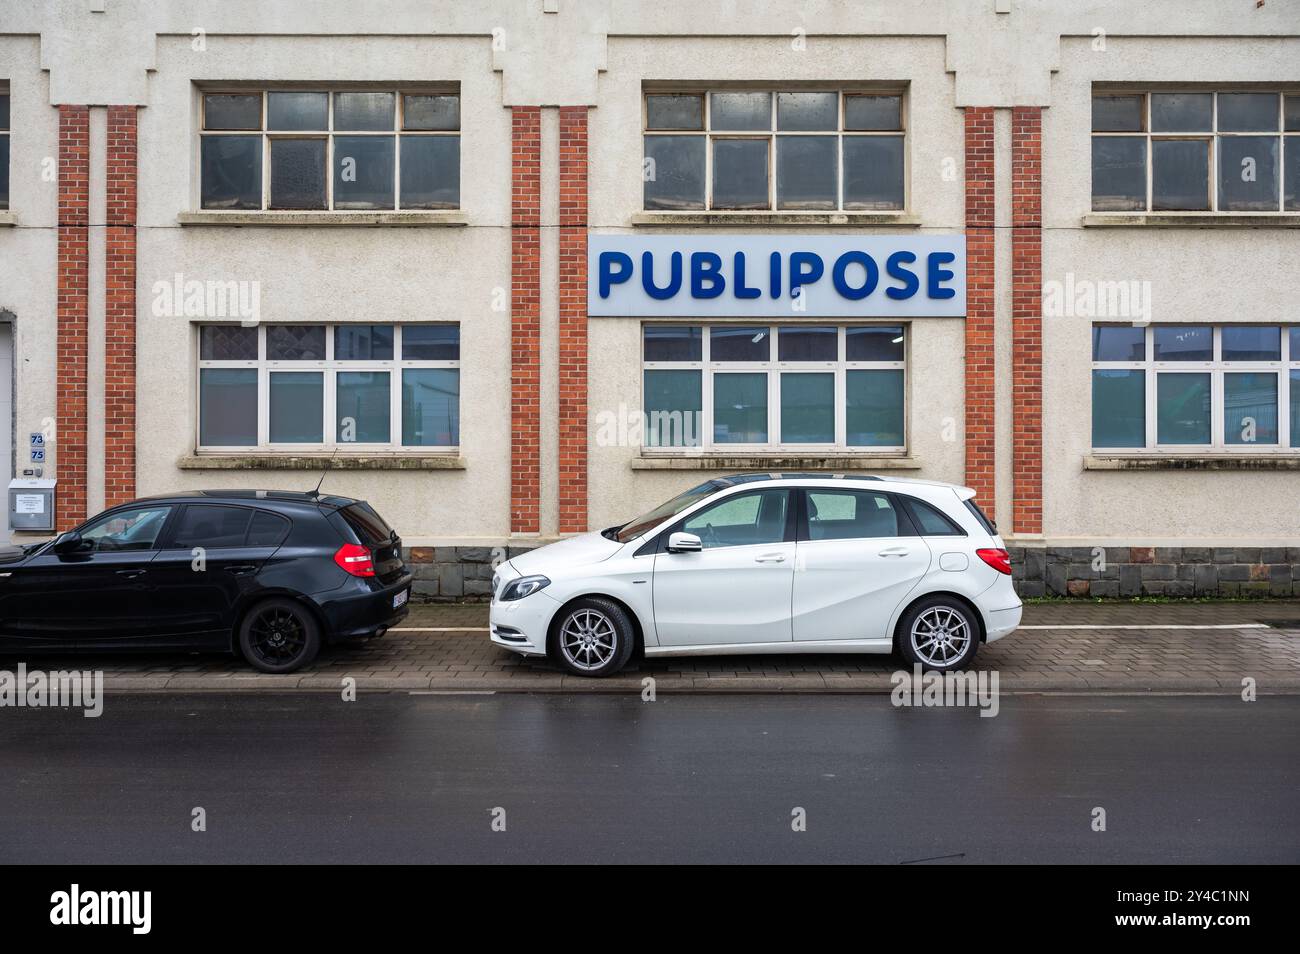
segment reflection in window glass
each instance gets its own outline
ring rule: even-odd
[[[324,376],[322,372],[272,372],[269,376],[269,439],[271,443],[319,443],[323,441]]]
[[[844,166],[844,209],[870,211],[900,210],[904,207],[903,136],[845,136],[843,142]]]
[[[394,136],[335,136],[334,207],[340,209],[390,209],[394,207]],[[438,141],[431,137],[420,137],[419,141],[426,142]]]
[[[1092,97],[1092,128],[1094,132],[1139,132],[1145,129],[1143,118],[1145,105],[1144,96],[1140,94],[1133,95],[1101,95]]]
[[[1251,132],[1278,131],[1279,103],[1277,93],[1243,93],[1219,93],[1218,98],[1218,129],[1222,132]]]
[[[1151,131],[1156,132],[1209,132],[1212,127],[1213,96],[1209,93],[1152,93],[1151,98]]]
[[[832,92],[784,92],[777,95],[777,129],[783,131],[836,131],[839,123],[839,94]]]
[[[262,205],[262,141],[260,136],[223,136],[204,136],[201,146],[201,204],[203,209],[222,210],[260,209]]]
[[[262,126],[262,97],[260,93],[252,94],[205,94],[204,99],[204,128],[210,130],[260,130]]]
[[[335,360],[387,360],[393,358],[393,325],[372,325],[346,324],[335,326],[335,343],[334,354]]]
[[[401,204],[403,209],[451,209],[459,207],[460,185],[460,138],[455,136],[401,136]]]
[[[808,490],[807,495],[808,521],[808,534],[811,541],[895,537],[899,536],[899,524],[897,512],[886,495],[865,492],[826,490]]]
[[[1154,329],[1154,360],[1159,361],[1210,361],[1213,357],[1212,330],[1207,326],[1159,326]]]
[[[848,370],[845,374],[846,406],[846,445],[856,447],[901,447],[904,443],[904,385],[903,370]]]
[[[838,139],[827,136],[785,136],[777,138],[777,207],[783,209],[831,210],[838,206]]]
[[[835,441],[834,375],[829,373],[783,373],[780,378],[781,426],[781,443],[786,444],[829,444]]]
[[[267,360],[326,360],[326,344],[325,327],[321,325],[268,325],[266,331]]]
[[[390,439],[390,427],[389,372],[349,372],[339,371],[336,377],[337,439],[340,443],[388,443]]]
[[[257,327],[230,325],[205,325],[200,327],[200,360],[240,361],[249,361],[258,359],[258,332]]]
[[[1152,205],[1155,210],[1180,211],[1208,210],[1210,206],[1208,189],[1209,175],[1209,142],[1202,140],[1152,140]]]
[[[459,370],[452,368],[410,369],[402,370],[402,445],[407,446],[457,446],[459,442]]]
[[[768,544],[779,543],[785,539],[786,516],[789,494],[785,489],[775,490],[732,496],[687,518],[682,525],[682,530],[700,537],[703,548]]]
[[[1157,443],[1169,445],[1208,445],[1211,441],[1210,374],[1157,373]]]
[[[1145,210],[1147,201],[1146,139],[1137,137],[1094,137],[1092,141],[1092,208],[1096,211],[1124,211]]]
[[[1300,448],[1300,369],[1290,370],[1289,379],[1289,405],[1291,444],[1292,448]],[[1293,354],[1300,353],[1293,350]]]
[[[394,129],[394,112],[395,98],[392,92],[340,92],[334,94],[334,129],[341,131],[388,131]]]
[[[1219,209],[1226,211],[1276,211],[1279,207],[1279,171],[1278,160],[1279,138],[1275,136],[1220,136],[1218,140],[1219,193],[1218,198]]]
[[[267,96],[267,129],[281,131],[325,131],[328,127],[328,95],[322,92],[270,92]]]
[[[670,447],[699,446],[702,438],[702,401],[701,370],[663,370],[649,369],[644,372],[645,445],[651,447]]]
[[[646,96],[647,129],[682,130],[702,130],[704,126],[703,97],[699,94],[656,94]]]
[[[1248,444],[1274,445],[1278,443],[1278,375],[1272,372],[1224,373],[1224,442],[1231,445]]]
[[[764,139],[714,139],[713,144],[713,207],[721,209],[765,209],[769,207],[768,176],[769,142]]]
[[[716,326],[710,329],[710,357],[712,361],[765,361],[770,359],[771,355],[770,333],[768,327]]]
[[[741,131],[763,131],[772,129],[771,94],[766,92],[713,92],[710,99],[710,125],[713,130]]]
[[[1092,446],[1100,448],[1144,447],[1146,442],[1145,397],[1145,372],[1138,370],[1094,369],[1092,375]]]
[[[459,325],[404,325],[402,333],[402,359],[407,360],[459,360],[460,353]]]
[[[1276,361],[1281,359],[1281,328],[1277,326],[1244,326],[1232,325],[1221,328],[1222,361]],[[1292,360],[1300,360],[1293,351]]]
[[[702,136],[655,136],[645,136],[644,199],[646,209],[685,210],[704,208],[706,139]]]
[[[765,444],[768,438],[767,417],[768,406],[767,373],[721,373],[713,375],[714,430],[713,439],[716,443]]]
[[[205,368],[200,370],[200,385],[199,444],[207,447],[248,446],[257,444],[258,372],[254,369]]]
[[[846,347],[846,360],[851,361],[904,361],[904,329],[899,326],[859,326],[847,328],[845,333]]]
[[[702,343],[701,328],[697,326],[675,325],[657,326],[649,325],[644,328],[644,361],[698,361],[702,359]]]
[[[902,129],[902,96],[895,94],[864,94],[862,95],[846,95],[844,101],[845,129],[856,131],[894,131]]]
[[[408,130],[452,131],[460,129],[459,97],[455,95],[408,95],[403,96],[403,129]]]
[[[1145,359],[1145,329],[1140,327],[1097,325],[1093,327],[1093,361],[1141,361]]]
[[[835,361],[838,356],[838,329],[833,326],[791,326],[778,329],[778,361]]]
[[[1286,140],[1286,147],[1284,151],[1284,203],[1283,207],[1285,211],[1300,211],[1300,136],[1288,136]]]

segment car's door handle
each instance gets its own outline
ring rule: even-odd
[[[232,565],[225,567],[226,571],[234,575],[245,575],[253,572],[257,569],[255,565]]]
[[[785,561],[785,556],[781,554],[769,554],[756,557],[755,562],[762,563],[779,563]]]
[[[124,569],[116,571],[117,575],[121,576],[127,579],[133,579],[144,575],[147,571],[144,569]]]
[[[888,547],[879,551],[879,555],[883,557],[900,557],[905,556],[909,552],[908,548],[899,546]]]

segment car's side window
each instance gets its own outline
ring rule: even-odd
[[[714,504],[687,518],[681,526],[681,530],[699,537],[704,549],[738,546],[779,543],[785,539],[789,492],[782,488],[735,495]]]
[[[908,529],[900,529],[900,516],[888,495],[866,491],[808,490],[806,494],[808,537],[809,541],[889,537],[907,533]]]
[[[151,506],[119,511],[101,518],[81,531],[84,551],[102,552],[145,551],[152,550],[172,508],[168,506]]]
[[[246,533],[254,511],[241,507],[204,504],[199,505],[189,504],[178,519],[176,529],[172,536],[171,546],[175,548],[203,547],[208,549],[240,547],[245,545]]]
[[[248,530],[247,545],[251,547],[259,547],[278,546],[284,541],[290,529],[290,521],[283,516],[266,511],[256,511]]]
[[[914,498],[909,498],[907,504],[922,536],[964,536],[964,532],[952,521],[931,505]]]

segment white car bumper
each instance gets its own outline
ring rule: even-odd
[[[1010,634],[1017,629],[1021,622],[1023,607],[1019,605],[1008,608],[986,611],[987,624],[986,642],[992,642]]]
[[[560,605],[543,590],[517,600],[502,602],[494,598],[490,608],[490,639],[492,643],[526,656],[545,656],[548,629],[552,618]]]

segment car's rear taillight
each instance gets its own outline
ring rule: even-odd
[[[1012,571],[1008,550],[1000,548],[983,548],[976,551],[978,556],[988,565],[1001,573],[1010,575]]]
[[[371,552],[368,548],[359,544],[348,543],[341,546],[334,555],[334,561],[338,566],[351,575],[359,577],[372,577],[376,575]]]

